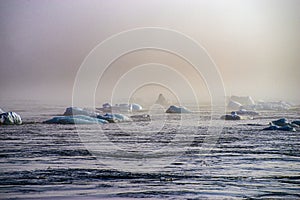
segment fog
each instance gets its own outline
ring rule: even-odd
[[[251,95],[254,99],[277,100],[285,100],[294,103],[300,103],[299,85],[300,69],[300,11],[300,2],[296,0],[238,0],[220,1],[216,0],[190,1],[171,0],[163,1],[156,0],[148,1],[144,0],[78,1],[69,0],[63,1],[54,0],[50,1],[28,0],[1,0],[0,5],[0,96],[1,100],[12,99],[21,101],[27,99],[49,102],[62,102],[68,104],[72,103],[72,96],[73,86],[77,72],[85,58],[94,47],[109,37],[125,30],[142,27],[160,27],[175,30],[192,38],[204,47],[217,66],[222,78],[226,95]],[[203,102],[209,101],[209,93],[203,77],[197,76],[189,68],[189,64],[175,56],[162,51],[146,50],[129,54],[120,58],[113,63],[108,71],[110,75],[101,78],[95,96],[99,104],[110,100],[110,93],[114,87],[113,83],[121,79],[122,75],[135,66],[147,63],[160,63],[174,68],[191,83],[196,94]],[[177,96],[169,88],[154,84],[141,87],[131,93],[131,99],[136,99],[152,101],[157,97],[159,93],[163,93],[170,98]],[[164,79],[171,74],[162,71],[155,77]],[[135,77],[142,80],[151,75],[150,71]],[[115,98],[121,99],[127,95],[119,91]],[[184,84],[178,83],[178,90],[186,91]],[[192,98],[187,91],[184,100]],[[177,83],[178,78],[168,80],[173,83]]]

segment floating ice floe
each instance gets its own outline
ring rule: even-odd
[[[115,114],[107,113],[104,115],[98,115],[97,117],[98,119],[102,119],[107,121],[111,123],[124,122],[130,122],[133,120],[125,115],[121,114]]]
[[[241,116],[237,115],[237,113],[235,112],[231,112],[231,114],[228,114],[221,116],[222,121],[223,120],[241,120],[242,119]]]
[[[270,121],[270,125],[281,126],[285,126],[290,124],[288,120],[285,118],[280,118],[282,119],[275,120],[271,122]]]
[[[270,121],[270,125],[282,126],[286,126],[287,125],[293,127],[299,127],[299,124],[298,126],[297,121],[290,122],[285,118],[280,118],[282,119],[275,120],[271,122]]]
[[[84,109],[76,107],[68,107],[65,112],[64,116],[60,116],[54,117],[51,119],[43,122],[43,123],[54,124],[105,124],[111,122],[111,123],[122,122],[127,122],[132,121],[132,119],[122,114],[114,114],[106,113],[105,115],[101,115],[98,113]]]
[[[94,117],[90,117],[85,115],[74,115],[72,116],[60,116],[54,117],[51,119],[43,122],[43,123],[52,124],[105,124],[109,122],[103,119],[99,119]]]
[[[296,121],[293,121],[290,123],[298,126],[300,126],[300,120],[294,120]]]
[[[294,132],[297,130],[295,128],[288,125],[284,126],[280,126],[272,125],[268,127],[263,129],[264,130],[277,130],[286,131],[290,131]]]
[[[150,121],[151,119],[149,114],[144,114],[142,115],[136,115],[130,116],[131,119],[136,122],[139,121]]]
[[[173,105],[169,107],[166,111],[166,113],[191,113],[191,111],[186,108],[182,106],[177,106]]]
[[[95,117],[99,114],[98,113],[84,109],[76,107],[70,107],[66,108],[66,109],[63,115],[66,116],[79,115],[83,115],[88,116]]]
[[[282,119],[275,120],[271,122],[270,121],[270,126],[266,128],[262,129],[265,130],[273,130],[290,131],[294,131],[292,132],[296,131],[295,127],[299,127],[299,126],[294,120],[291,124],[286,118],[280,118]]]
[[[18,113],[12,112],[5,112],[0,114],[0,125],[18,125],[22,124],[22,120],[20,116],[20,115],[16,114]]]

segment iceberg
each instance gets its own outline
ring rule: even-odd
[[[18,113],[12,112],[5,112],[1,114],[0,115],[0,125],[18,125],[22,124],[22,121],[20,115],[16,114]]]
[[[95,117],[83,115],[79,115],[63,116],[58,116],[54,117],[51,119],[43,122],[43,123],[50,124],[106,124],[110,122],[110,123],[123,122],[132,121],[132,119],[124,115],[120,114],[108,114],[108,113],[104,115],[98,115]]]
[[[104,115],[98,115],[97,117],[98,119],[102,119],[107,121],[111,123],[124,122],[131,122],[132,120],[132,119],[122,114],[115,114],[107,113]]]
[[[131,119],[136,122],[143,121],[150,121],[151,119],[149,114],[144,114],[142,115],[136,115],[130,116]]]
[[[96,109],[101,111],[104,112],[112,112],[112,107],[110,103],[104,103],[101,108],[96,108]]]
[[[243,105],[238,102],[231,100],[230,100],[228,104],[228,107],[232,109],[240,109],[242,106]]]
[[[122,111],[128,112],[132,111],[131,105],[130,104],[122,103],[120,104],[116,104],[116,105],[112,107],[112,109]]]
[[[168,106],[169,104],[169,103],[163,95],[164,94],[159,94],[159,95],[156,101],[155,100],[155,104],[158,104],[164,106]]]
[[[236,96],[232,95],[230,99],[233,101],[237,102],[243,105],[255,105],[255,103],[253,99],[251,98],[253,97],[247,96]]]
[[[289,131],[296,132],[296,129],[295,128],[290,126],[291,125],[288,125],[280,127],[279,126],[278,130],[285,131]]]
[[[293,123],[295,122],[294,120],[291,124],[286,118],[280,118],[282,119],[275,120],[270,122],[270,126],[266,128],[262,129],[265,130],[273,130],[290,131],[294,132],[296,131],[295,127],[299,127],[297,123]]]
[[[243,109],[241,109],[235,112],[239,115],[247,115],[254,116],[259,115],[259,113],[254,111]]]
[[[231,114],[228,114],[221,116],[222,121],[223,120],[241,120],[241,117],[239,115],[238,116],[236,112],[231,112]]]
[[[224,120],[241,120],[241,117],[237,115],[236,116],[227,114],[228,115],[225,115],[221,116],[221,119]]]
[[[104,103],[102,106],[102,108],[111,108],[111,104],[109,103]]]
[[[66,108],[66,109],[63,115],[66,116],[78,115],[82,115],[95,117],[99,114],[91,111],[89,111],[81,108],[75,107],[70,107]]]
[[[43,123],[50,124],[106,124],[109,122],[107,121],[102,119],[94,118],[96,117],[91,117],[84,115],[75,115],[73,116],[60,116],[54,117],[51,119],[43,122]]]
[[[272,125],[268,127],[263,129],[264,130],[277,130],[286,131],[290,131],[295,132],[296,130],[295,128],[290,126],[291,125],[280,126]]]
[[[237,109],[256,110],[279,110],[277,111],[283,110],[287,110],[291,108],[291,104],[288,103],[283,101],[273,102],[269,102],[259,101],[255,102],[250,96],[231,96],[228,105],[228,107],[232,109]]]
[[[296,121],[292,121],[291,124],[294,124],[300,126],[300,120],[294,120]]]
[[[141,105],[135,103],[129,104],[123,103],[125,104],[117,104],[113,107],[111,108],[114,109],[118,109],[122,111],[130,111],[128,112],[137,111],[141,111],[143,109]]]
[[[254,107],[254,109],[259,110],[279,110],[277,111],[283,110],[287,110],[291,108],[291,105],[286,102],[282,101],[276,102],[267,102],[259,101]]]
[[[271,122],[270,121],[270,125],[281,126],[285,126],[290,124],[286,118],[280,118],[282,119],[275,120]]]
[[[132,103],[131,105],[130,103],[131,110],[134,111],[139,111],[143,110],[142,106],[138,104],[134,103]]]
[[[166,113],[191,113],[191,111],[186,108],[182,106],[177,106],[173,105],[169,107],[166,111]]]
[[[265,130],[278,130],[279,127],[275,125],[270,125],[269,127],[262,129]]]
[[[97,108],[97,109],[102,111],[103,112],[112,112],[112,110],[118,111],[129,112],[133,112],[142,111],[143,109],[144,108],[140,105],[135,103],[129,104],[124,103],[122,104],[115,104],[115,106],[110,105],[112,104],[106,103],[102,105],[102,108]]]

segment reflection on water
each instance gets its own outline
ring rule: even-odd
[[[222,133],[217,143],[211,151],[204,155],[199,150],[207,132],[208,112],[203,112],[200,118],[199,126],[193,136],[194,140],[187,151],[166,167],[143,172],[126,171],[118,169],[113,169],[105,165],[89,152],[81,141],[74,125],[51,125],[38,123],[26,124],[19,126],[0,126],[0,133],[0,186],[1,198],[80,197],[101,197],[105,198],[114,197],[193,199],[209,197],[213,199],[220,198],[300,198],[300,138],[299,129],[295,132],[267,131],[260,131],[262,127],[258,126],[250,126],[246,123],[254,123],[265,124],[282,116],[292,120],[300,117],[296,110],[284,113],[274,112],[266,112],[252,120],[226,122]],[[154,136],[136,132],[132,134],[121,133],[115,124],[104,125],[103,130],[111,141],[125,149],[136,147],[153,150],[160,147],[172,139],[178,118],[174,115],[159,133]],[[64,106],[34,105],[24,106],[20,104],[2,108],[16,111],[21,114],[24,122],[40,122],[64,111]],[[90,126],[82,125],[81,130],[94,131]],[[118,157],[109,161],[118,163]],[[130,167],[130,158],[126,158]],[[138,166],[131,165],[132,169]],[[140,127],[144,124],[136,124]]]

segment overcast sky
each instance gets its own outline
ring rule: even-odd
[[[223,1],[211,0],[197,1],[169,0],[111,0],[107,1],[45,0],[0,0],[0,98],[55,100],[70,102],[72,95],[72,89],[77,71],[86,56],[95,46],[109,37],[122,31],[139,27],[160,27],[173,29],[189,36],[205,47],[207,51],[218,66],[223,79],[227,95],[249,95],[257,99],[281,99],[300,103],[299,85],[300,81],[300,0],[233,0]],[[115,71],[123,65],[119,61],[119,67],[116,63]],[[136,57],[131,56],[130,59],[140,59]],[[146,53],[143,57],[150,56]],[[202,85],[199,90],[203,89]]]

